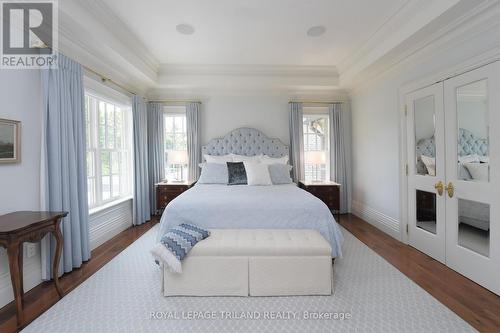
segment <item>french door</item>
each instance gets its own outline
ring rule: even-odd
[[[496,293],[500,295],[500,140],[500,62],[496,62],[453,78],[444,82],[444,92],[446,127],[446,174],[448,190],[446,194],[446,265]]]
[[[408,222],[409,244],[492,291],[500,295],[500,107],[500,62],[496,62],[406,95],[407,115],[408,189]]]
[[[438,83],[407,95],[406,101],[407,109],[408,192],[408,224],[409,244],[434,258],[444,263],[445,259],[445,200],[443,196],[445,175],[445,151],[443,98],[442,83]],[[430,161],[429,172],[423,161],[426,157]]]

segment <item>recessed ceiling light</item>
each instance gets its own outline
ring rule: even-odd
[[[181,33],[182,34],[189,35],[193,34],[195,30],[194,27],[188,24],[178,24],[176,27],[177,32]]]
[[[320,25],[318,26],[314,26],[308,29],[307,31],[307,35],[311,37],[317,37],[322,35],[326,32],[326,28],[324,26]]]

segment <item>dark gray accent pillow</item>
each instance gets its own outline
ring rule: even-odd
[[[245,168],[243,162],[226,162],[228,171],[228,185],[246,185],[247,183],[247,177]]]

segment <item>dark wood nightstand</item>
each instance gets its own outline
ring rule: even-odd
[[[156,183],[156,193],[157,209],[161,212],[164,210],[168,203],[174,199],[179,195],[193,186],[196,182],[172,182],[164,183],[166,182]]]
[[[303,189],[312,194],[323,201],[329,208],[331,210],[338,214],[340,210],[340,187],[341,185],[332,181],[311,182],[307,181],[299,181],[299,187]]]

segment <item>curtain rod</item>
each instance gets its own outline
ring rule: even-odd
[[[108,82],[109,82],[123,90],[128,93],[133,95],[137,95],[136,93],[131,91],[127,88],[118,83],[111,79],[88,67],[83,65],[81,66],[87,71],[92,73],[97,76],[99,76],[101,80],[103,83]]]
[[[345,102],[341,100],[333,101],[309,101],[305,100],[303,101],[289,101],[289,104],[294,103],[311,104],[333,104],[341,103]]]
[[[150,100],[149,102],[157,103],[161,103],[165,104],[170,103],[197,103],[202,104],[202,102],[201,101],[191,100]]]

